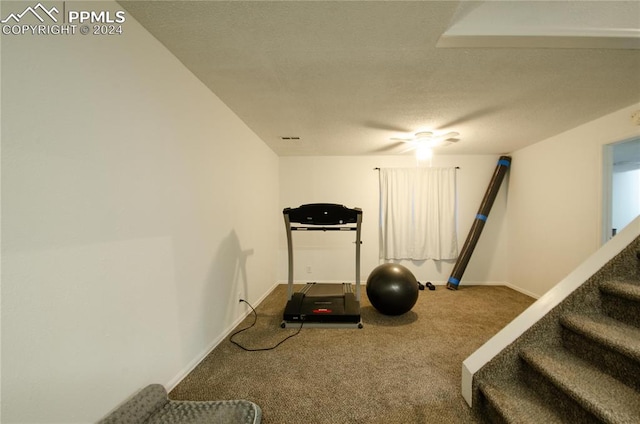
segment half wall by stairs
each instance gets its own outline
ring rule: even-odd
[[[473,409],[481,419],[491,423],[640,423],[640,237],[636,237],[631,243],[542,318],[473,375]]]

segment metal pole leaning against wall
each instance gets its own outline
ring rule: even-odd
[[[447,289],[456,290],[458,286],[474,250],[481,234],[504,177],[511,164],[511,157],[507,156],[501,156],[498,163],[476,216],[469,233],[447,283]]]

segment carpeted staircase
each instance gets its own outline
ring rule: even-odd
[[[492,423],[635,423],[640,423],[640,236],[566,299],[474,375],[473,384],[473,407],[479,419]]]

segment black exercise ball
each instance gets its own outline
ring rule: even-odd
[[[386,263],[376,267],[371,273],[367,279],[366,288],[367,295],[372,305],[380,312],[386,315],[400,315],[410,311],[417,301],[419,292],[418,282],[412,272],[405,267],[401,265],[393,263]]]

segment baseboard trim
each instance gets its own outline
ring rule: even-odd
[[[528,296],[537,300],[541,297],[537,294],[521,288],[510,283],[506,282],[505,281],[504,285],[512,289]]]
[[[206,348],[184,368],[168,382],[165,386],[169,392],[175,388],[181,381],[199,365],[216,347],[231,334],[234,329],[251,313],[251,309],[247,307],[247,310],[242,314],[219,336]],[[266,298],[280,283],[277,282],[270,288],[256,301],[251,305],[255,308],[263,302]]]
[[[348,283],[355,284],[355,281],[351,280],[326,280],[310,279],[308,280],[294,280],[294,284],[299,285],[303,285],[309,283],[335,284],[339,284]],[[279,281],[277,284],[287,285],[289,283],[286,281]],[[365,282],[361,281],[361,285],[364,285]]]

